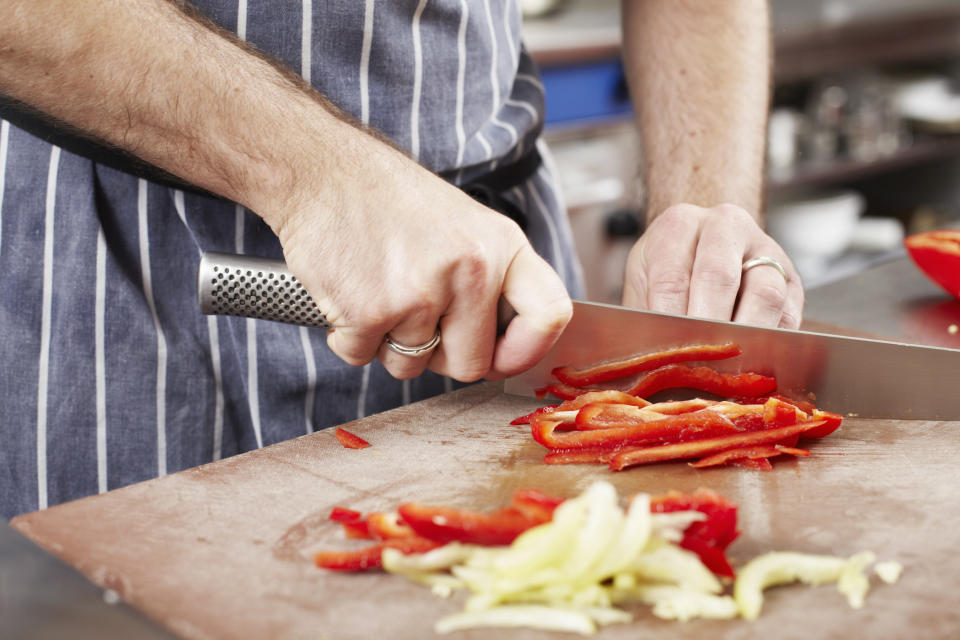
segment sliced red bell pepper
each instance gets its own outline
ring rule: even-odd
[[[336,506],[331,511],[328,519],[334,522],[341,524],[347,538],[356,539],[371,539],[367,521],[361,512],[354,510]]]
[[[618,448],[594,447],[593,448],[571,449],[555,449],[551,450],[544,456],[543,461],[546,464],[556,465],[565,464],[608,463],[613,454],[619,450]]]
[[[737,459],[763,459],[780,455],[782,452],[773,445],[758,445],[726,450],[703,458],[695,462],[689,463],[691,467],[700,468],[722,465]]]
[[[531,423],[531,432],[534,440],[549,449],[606,448],[667,440],[676,441],[726,434],[739,431],[728,418],[717,412],[704,410],[695,412],[666,417],[656,421],[621,427],[556,433],[560,421],[552,421],[544,417],[536,419]]]
[[[730,459],[730,464],[744,468],[760,471],[768,472],[773,470],[772,464],[768,458],[736,458],[731,460]]]
[[[560,504],[564,502],[563,498],[547,495],[536,489],[523,489],[515,491],[511,501],[511,506],[529,516],[533,521],[544,522],[551,520],[555,510]]]
[[[960,230],[938,230],[910,235],[905,240],[905,246],[915,264],[932,280],[946,291],[955,297],[960,299]]]
[[[737,528],[737,505],[712,490],[701,488],[690,494],[673,491],[651,498],[651,513],[664,513],[693,510],[703,513],[707,516],[706,520],[692,523],[685,531],[680,546],[698,554],[705,566],[718,575],[734,578],[734,572],[725,554],[725,550],[739,535]]]
[[[628,405],[622,405],[598,403],[589,403],[580,408],[575,419],[576,429],[589,430],[623,427],[647,423],[664,419],[665,415],[650,411],[644,411],[639,407]]]
[[[773,446],[779,451],[783,453],[800,457],[806,457],[810,456],[810,451],[805,449],[798,448],[791,446],[779,444]]]
[[[342,428],[337,427],[334,434],[343,447],[351,449],[362,449],[370,446],[370,443],[362,438]]]
[[[621,391],[615,390],[595,390],[583,392],[575,398],[563,402],[558,406],[558,410],[566,411],[579,409],[589,404],[610,404],[627,405],[637,407],[643,407],[651,404],[649,401]]]
[[[368,515],[366,519],[369,533],[374,539],[385,540],[409,537],[416,535],[414,530],[400,518],[399,514],[395,512],[376,512]]]
[[[557,405],[547,405],[538,408],[532,412],[516,418],[509,423],[512,425],[524,425],[529,424],[532,418],[552,412],[559,406]]]
[[[763,404],[764,408],[763,421],[766,426],[785,426],[798,423],[808,419],[808,415],[800,410],[794,405],[775,397],[771,397]]]
[[[727,557],[724,549],[711,545],[700,539],[685,536],[679,544],[680,547],[688,550],[698,555],[701,561],[710,571],[719,576],[735,578],[735,572]]]
[[[651,513],[667,513],[679,511],[698,511],[706,515],[708,519],[692,523],[684,532],[685,537],[698,538],[714,546],[724,549],[738,537],[737,522],[737,505],[711,489],[701,487],[692,493],[673,491],[651,497]]]
[[[785,439],[822,425],[825,421],[812,421],[793,425],[712,438],[648,447],[631,447],[619,452],[612,457],[609,465],[611,469],[617,471],[636,465],[671,460],[705,456],[728,449],[781,442]],[[577,435],[603,432],[576,432]]]
[[[709,345],[696,345],[676,348],[633,356],[623,359],[579,369],[568,366],[554,368],[551,373],[562,383],[575,387],[583,387],[655,369],[664,365],[681,362],[716,360],[731,358],[741,354],[739,346],[733,343]]]
[[[804,437],[821,438],[828,436],[835,431],[841,424],[843,419],[842,415],[815,409],[811,417],[816,420],[821,420],[825,423],[820,427],[806,431],[803,435]]]
[[[600,390],[596,391],[582,391],[576,396],[557,405],[547,405],[523,416],[518,417],[510,422],[511,425],[529,424],[532,418],[556,411],[568,411],[577,410],[589,403],[616,403],[642,407],[650,404],[647,400],[616,390]]]
[[[411,537],[391,539],[369,546],[353,550],[327,550],[315,552],[313,558],[315,566],[331,570],[344,571],[360,571],[382,567],[382,551],[387,548],[397,549],[405,554],[418,553],[424,553],[440,546],[437,542],[416,536]]]
[[[635,383],[626,393],[646,398],[660,391],[668,389],[686,388],[709,393],[724,397],[758,397],[776,390],[776,382],[774,378],[754,373],[723,373],[705,366],[695,367],[679,364],[669,364],[652,371]]]
[[[503,508],[489,513],[465,510],[448,507],[437,507],[411,502],[399,506],[398,511],[405,522],[409,524],[418,535],[438,543],[459,542],[486,545],[508,545],[519,535],[531,527],[549,520],[536,518],[528,512],[512,507]]]
[[[362,512],[338,506],[334,506],[331,512],[328,519],[335,522],[354,522],[362,520],[363,516]]]
[[[646,424],[672,417],[677,421],[683,421],[682,415],[692,417],[713,413],[725,416],[737,430],[752,430],[764,428],[765,405],[745,405],[729,402],[715,402],[693,411],[674,413],[661,413],[659,409],[663,406],[676,403],[660,403],[641,408],[622,405],[599,405],[589,404],[580,409],[575,420],[578,430],[588,430],[620,428]]]

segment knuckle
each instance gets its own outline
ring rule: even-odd
[[[760,305],[768,309],[778,311],[784,308],[787,298],[787,293],[785,289],[769,283],[762,283],[754,287],[753,292]]]
[[[490,368],[489,361],[477,359],[458,362],[451,370],[449,376],[460,382],[469,383],[475,382],[483,378],[488,372]]]
[[[690,279],[689,275],[685,270],[670,269],[654,271],[649,277],[649,290],[657,295],[666,296],[678,296],[685,295],[689,292]]]
[[[723,291],[733,291],[738,289],[740,285],[740,270],[729,268],[729,265],[713,264],[709,264],[699,269],[696,275],[698,281],[711,288]]]

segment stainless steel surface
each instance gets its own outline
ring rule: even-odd
[[[81,574],[53,556],[45,552],[4,523],[0,523],[0,638],[29,638],[38,639],[71,638],[77,640],[107,638],[169,639],[173,637],[123,603],[109,604],[105,601],[104,591],[91,583]]]
[[[313,327],[329,328],[330,324],[305,289],[287,268],[283,261],[250,256],[208,252],[202,256],[197,279],[199,305],[203,313],[257,318]]]
[[[877,265],[854,276],[808,291],[804,317],[856,329],[906,342],[960,349],[960,301],[950,296],[924,276],[908,258],[903,257]],[[942,372],[944,376],[960,377],[960,365],[955,365],[951,370]]]
[[[819,406],[831,411],[873,418],[930,419],[960,419],[960,395],[957,391],[957,374],[960,370],[960,350],[761,327],[639,311],[602,304],[575,302],[573,318],[558,342],[543,360],[527,373],[507,381],[505,391],[520,395],[534,395],[534,390],[553,380],[549,372],[555,367],[565,365],[580,367],[633,354],[692,344],[734,342],[740,345],[743,353],[738,358],[710,363],[715,369],[737,371],[750,371],[775,376],[780,393],[802,396],[811,393]]]

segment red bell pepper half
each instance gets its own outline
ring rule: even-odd
[[[617,471],[636,465],[671,460],[705,456],[726,450],[781,442],[795,435],[801,435],[806,431],[823,425],[825,421],[812,421],[793,425],[731,435],[649,447],[633,447],[624,449],[613,456],[609,464],[610,469]]]
[[[714,345],[698,345],[676,348],[633,356],[628,358],[580,369],[567,366],[555,368],[551,373],[562,383],[575,387],[582,387],[596,384],[650,370],[666,365],[681,362],[717,360],[735,357],[741,353],[739,346],[733,343]]]
[[[956,298],[960,298],[960,230],[939,230],[910,235],[905,240],[905,246],[915,264],[931,279]]]
[[[342,428],[338,427],[335,431],[335,435],[337,439],[343,447],[351,449],[362,449],[370,446],[370,443],[362,438]]]
[[[636,382],[626,393],[645,398],[665,389],[686,388],[705,392],[724,397],[759,397],[776,390],[776,382],[774,378],[754,373],[722,373],[707,367],[691,367],[680,364],[670,364],[652,371]]]

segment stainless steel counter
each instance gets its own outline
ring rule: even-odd
[[[108,605],[109,595],[91,583],[81,574],[38,547],[4,523],[0,523],[0,638],[29,638],[37,640],[71,638],[76,640],[108,638],[135,638],[139,640],[164,640],[172,637],[133,609],[121,603]]]
[[[851,277],[808,291],[804,317],[811,319],[869,332],[881,337],[924,345],[960,348],[960,301],[952,297],[925,277],[906,256],[873,267]],[[960,374],[960,363],[958,369],[953,375]]]

